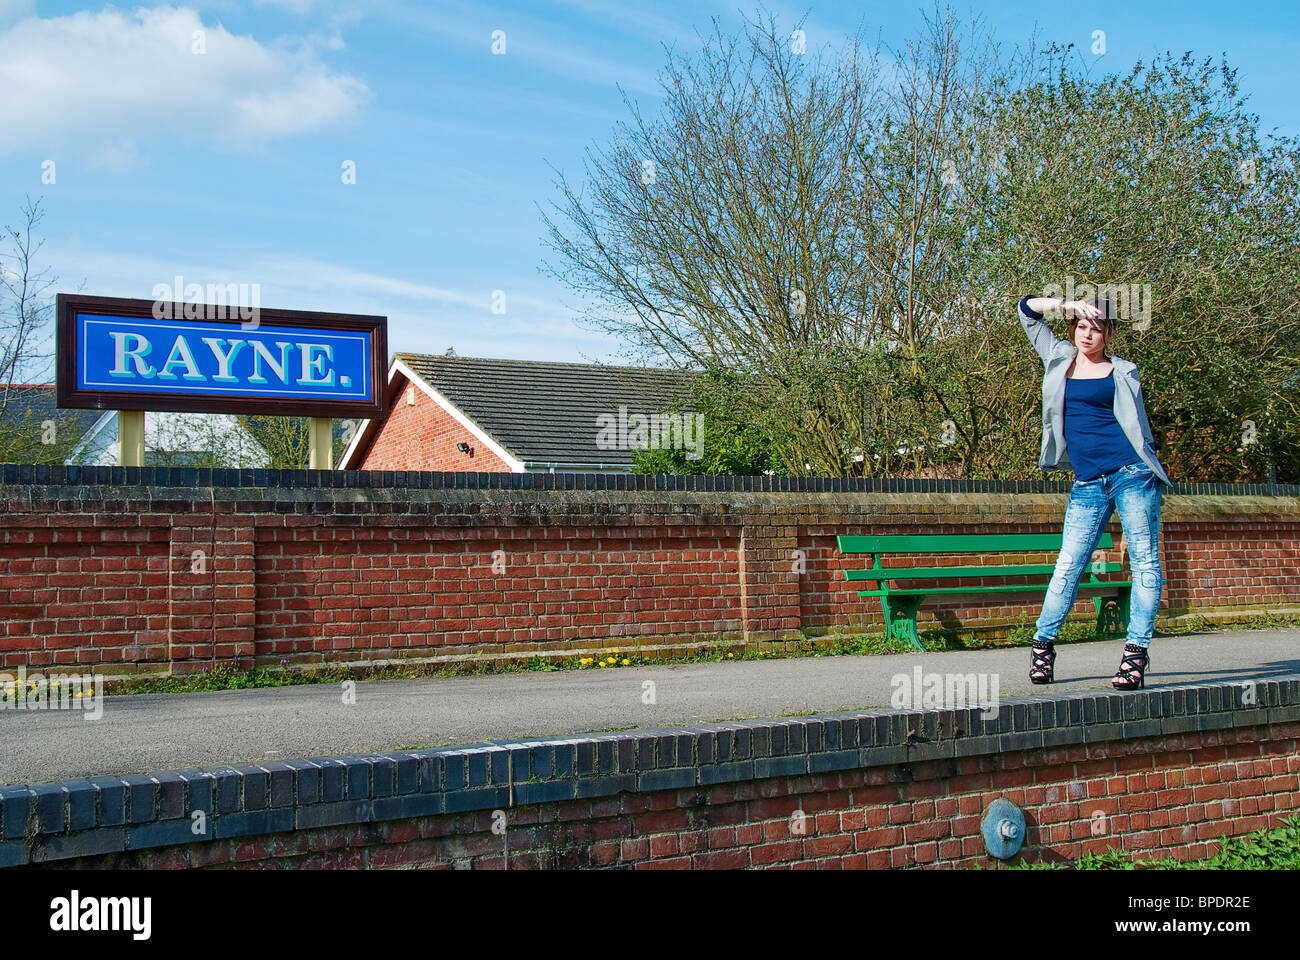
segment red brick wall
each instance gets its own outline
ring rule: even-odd
[[[183,611],[187,600],[180,585],[170,583],[168,527],[162,524],[124,529],[113,514],[67,514],[9,515],[0,520],[0,664],[38,666],[132,662],[164,664],[168,659],[167,634],[171,614]]]
[[[335,648],[379,659],[409,651],[469,644],[502,645],[641,635],[700,634],[741,629],[734,530],[722,529],[701,537],[688,530],[663,526],[593,535],[593,530],[563,526],[540,530],[389,528],[334,531],[324,564],[317,530],[309,528],[265,529],[258,536],[256,574],[256,648],[259,655],[278,657]]]
[[[452,648],[468,654],[590,647],[592,639],[708,640],[743,631],[749,640],[798,639],[802,632],[882,628],[879,601],[858,598],[833,547],[836,532],[927,533],[1060,532],[1065,496],[1011,494],[851,494],[582,490],[582,476],[548,480],[573,482],[574,490],[490,489],[430,489],[428,475],[407,487],[234,487],[0,486],[0,667],[89,664],[111,671],[188,671],[251,656],[268,663],[438,655]],[[1249,614],[1296,607],[1300,568],[1300,520],[1292,497],[1169,496],[1161,529],[1165,583],[1160,617],[1199,613]],[[1042,594],[983,602],[930,600],[922,609],[919,628],[1002,629],[1038,617]],[[1085,597],[1075,610],[1086,617],[1093,607]]]
[[[1062,861],[1114,847],[1142,858],[1202,859],[1217,852],[1219,838],[1276,826],[1297,808],[1300,724],[1291,723],[1006,753],[952,760],[745,781],[703,787],[511,807],[505,811],[505,836],[492,833],[494,812],[486,810],[316,829],[58,861],[50,866],[81,868],[293,867],[298,868],[503,868],[508,853],[509,869],[555,867],[835,869],[1000,866],[985,851],[979,826],[990,801],[1002,797],[1021,807],[1026,819],[1024,861]]]
[[[417,386],[411,384],[399,374],[390,388],[394,397],[392,410],[360,463],[349,464],[352,469],[490,472],[508,472],[512,468]],[[456,450],[460,442],[468,443],[473,450],[473,456]],[[414,405],[408,404],[408,396],[413,397]]]

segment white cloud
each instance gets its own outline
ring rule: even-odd
[[[300,16],[312,12],[313,8],[320,6],[319,0],[255,0],[257,6],[262,7],[267,6],[281,8],[293,14]]]
[[[653,4],[642,2],[630,4],[611,4],[602,0],[559,0],[563,5],[574,9],[586,17],[617,24],[653,43],[670,43],[680,37],[694,39],[695,15],[682,19],[673,19],[658,12]]]
[[[352,115],[370,94],[358,78],[329,71],[307,47],[295,52],[266,46],[249,36],[233,36],[219,24],[205,26],[194,10],[162,6],[125,13],[113,8],[48,19],[28,19],[0,32],[0,111],[0,152],[64,144],[74,139],[101,148],[112,143],[120,156],[125,141],[181,132],[206,139],[247,143],[314,130]],[[203,53],[194,52],[199,31]]]
[[[299,257],[264,257],[253,261],[220,265],[195,263],[123,253],[104,253],[73,245],[43,250],[45,261],[58,265],[59,276],[71,282],[59,287],[69,293],[85,280],[84,293],[149,299],[155,284],[173,284],[178,274],[185,284],[259,284],[258,302],[261,307],[309,310],[388,316],[390,351],[441,353],[452,344],[460,355],[565,361],[611,357],[618,344],[575,323],[576,313],[553,299],[504,279],[499,285],[505,287],[507,314],[492,314],[492,289],[456,289],[360,270],[343,263]]]
[[[0,0],[0,25],[11,23],[15,21],[35,14],[35,0]]]
[[[491,62],[492,32],[499,29],[506,33],[506,58],[516,59],[534,69],[597,85],[612,86],[617,83],[629,91],[659,94],[660,89],[653,73],[628,61],[587,48],[570,36],[565,28],[546,17],[536,18],[514,11],[507,14],[486,10],[480,4],[443,0],[435,7],[423,5],[384,7],[384,14],[406,29],[422,32],[463,48],[480,51]]]
[[[139,153],[135,142],[125,139],[107,141],[90,159],[91,166],[102,169],[113,170],[125,169],[134,166],[139,159]]]

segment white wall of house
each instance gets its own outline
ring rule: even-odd
[[[148,412],[145,416],[146,465],[186,466],[196,464],[210,452],[216,455],[217,466],[235,468],[265,468],[271,459],[266,451],[233,415],[166,412]],[[118,416],[116,411],[105,411],[68,458],[67,463],[92,466],[118,466]]]

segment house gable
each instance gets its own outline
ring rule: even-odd
[[[397,359],[390,370],[388,393],[389,409],[383,421],[364,421],[339,464],[340,469],[387,470],[416,470],[462,472],[522,472],[524,465],[401,361]],[[462,442],[474,451],[471,455],[456,449]]]

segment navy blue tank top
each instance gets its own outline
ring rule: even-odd
[[[1063,427],[1068,455],[1077,480],[1089,481],[1127,465],[1139,462],[1140,458],[1117,421],[1113,410],[1115,385],[1112,372],[1105,377],[1094,379],[1066,379]]]

